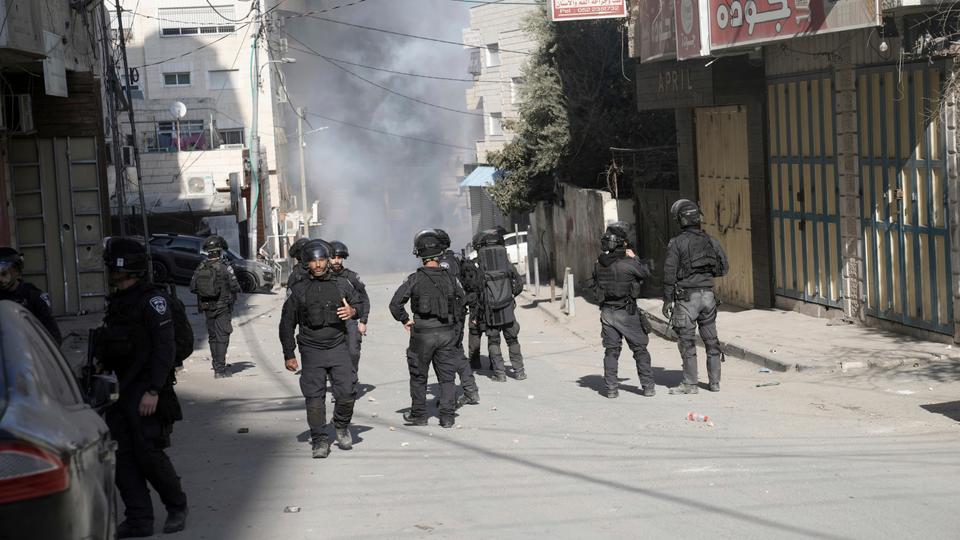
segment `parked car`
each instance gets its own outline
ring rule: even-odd
[[[171,281],[181,285],[188,285],[197,267],[206,257],[202,251],[203,238],[193,236],[174,234],[153,234],[150,241],[151,253],[153,260],[155,282]],[[261,262],[246,260],[232,250],[228,250],[225,255],[227,262],[234,270],[243,292],[250,293],[260,290],[272,290],[276,276],[273,268]]]
[[[504,235],[504,242],[510,262],[517,266],[522,273],[527,257],[527,231],[519,231],[519,247],[517,244],[517,233],[509,233]],[[475,259],[477,256],[477,251],[472,248],[468,250],[467,259]]]
[[[0,539],[113,539],[116,520],[115,489],[115,443],[110,439],[108,427],[98,413],[85,402],[73,373],[57,347],[40,324],[26,309],[11,301],[0,301]],[[110,403],[95,404],[102,408]]]

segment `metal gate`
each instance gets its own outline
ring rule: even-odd
[[[749,162],[747,120],[747,110],[740,106],[696,108],[696,130],[698,187],[700,203],[703,214],[703,230],[718,239],[731,262],[731,271],[729,275],[716,281],[718,294],[726,302],[743,307],[753,307],[754,295],[749,178]]]
[[[952,335],[953,308],[950,287],[951,266],[947,198],[946,130],[939,108],[944,76],[941,67],[923,64],[860,70],[858,74],[860,168],[862,188],[862,224],[865,258],[868,314],[908,325]]]
[[[806,77],[777,80],[768,84],[768,119],[772,230],[776,294],[822,305],[841,307],[843,290],[840,232],[838,169],[836,153],[834,94],[830,74],[819,74]]]
[[[10,142],[11,187],[17,244],[25,259],[24,279],[49,292],[55,315],[72,314],[102,310],[106,289],[101,257],[100,242],[103,236],[103,211],[100,187],[101,182],[96,141],[92,138],[13,138]]]

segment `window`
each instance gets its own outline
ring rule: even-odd
[[[174,73],[163,73],[164,86],[189,86],[191,83],[191,74],[188,72],[178,72]]]
[[[34,366],[40,379],[36,382],[46,395],[65,406],[74,406],[82,403],[76,383],[73,379],[73,375],[66,366],[61,354],[52,342],[43,327],[33,321],[24,319],[25,326],[24,331],[28,353],[33,359]]]
[[[240,88],[240,70],[212,70],[208,72],[209,89],[215,91]]]
[[[488,116],[487,129],[487,135],[492,136],[503,136],[502,119],[502,113],[492,113]]]
[[[485,49],[486,57],[486,67],[496,67],[501,65],[499,45],[496,43],[486,45]]]
[[[244,145],[244,131],[241,127],[237,129],[228,129],[218,130],[218,133],[221,145]]]
[[[525,80],[521,77],[511,78],[510,90],[511,94],[511,103],[516,104],[520,103],[522,99],[520,92]]]
[[[161,35],[166,37],[185,36],[203,34],[210,34],[231,33],[235,31],[234,23],[227,19],[236,19],[235,9],[233,5],[218,5],[212,6],[173,8],[160,8],[157,15],[161,25]]]
[[[174,237],[171,242],[169,249],[182,252],[194,254],[200,254],[202,246],[202,241],[190,238]]]
[[[204,125],[203,120],[183,120],[178,123],[170,121],[160,122],[157,123],[157,148],[169,151],[186,150],[202,150],[206,148],[206,143],[204,139]],[[179,145],[176,143],[179,139]]]

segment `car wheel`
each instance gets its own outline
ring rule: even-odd
[[[165,283],[169,278],[169,271],[165,264],[161,262],[153,261],[153,274],[155,283]]]
[[[237,279],[243,293],[253,293],[259,287],[255,276],[248,272],[239,272],[237,275]]]

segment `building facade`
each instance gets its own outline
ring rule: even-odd
[[[960,19],[937,2],[838,0],[827,6],[823,0],[761,3],[762,18],[734,16],[735,1],[644,0],[635,4],[631,15],[633,56],[640,60],[636,71],[639,107],[673,109],[677,119],[680,178],[674,194],[700,201],[706,229],[719,237],[737,270],[719,286],[725,301],[746,307],[778,306],[936,338],[960,340],[956,315],[960,302],[956,108],[957,92],[957,31]]]
[[[251,208],[251,146],[258,139],[260,151],[259,195],[256,202],[258,227],[257,246],[279,255],[283,217],[289,197],[278,158],[287,154],[280,150],[286,143],[280,110],[285,104],[285,92],[282,83],[284,58],[278,46],[269,39],[277,19],[290,13],[273,9],[276,3],[259,0],[261,12],[269,14],[261,19],[254,16],[255,1],[218,0],[211,3],[195,0],[124,0],[122,19],[113,11],[109,12],[111,30],[117,39],[122,25],[130,73],[117,72],[125,91],[129,87],[136,126],[132,130],[125,111],[119,112],[124,147],[136,143],[140,153],[142,184],[147,214],[156,218],[164,229],[151,232],[196,233],[204,217],[234,214],[242,221]],[[124,213],[135,224],[140,210],[134,169],[124,194]],[[111,201],[118,215],[120,202],[115,188],[111,190]],[[240,224],[241,238],[247,238],[247,221]],[[256,130],[254,134],[254,97],[258,99]],[[262,26],[256,49],[252,45],[262,22]],[[246,255],[252,257],[245,241],[240,242]],[[235,178],[243,185],[231,187],[231,177]],[[259,67],[254,70],[254,53]]]
[[[102,310],[106,287],[101,256],[101,240],[108,230],[109,208],[107,201],[106,154],[100,80],[95,75],[98,53],[95,18],[98,8],[76,3],[48,0],[21,1],[0,0],[0,77],[3,81],[0,100],[0,245],[12,246],[24,254],[24,279],[49,292],[55,315],[74,314]]]

